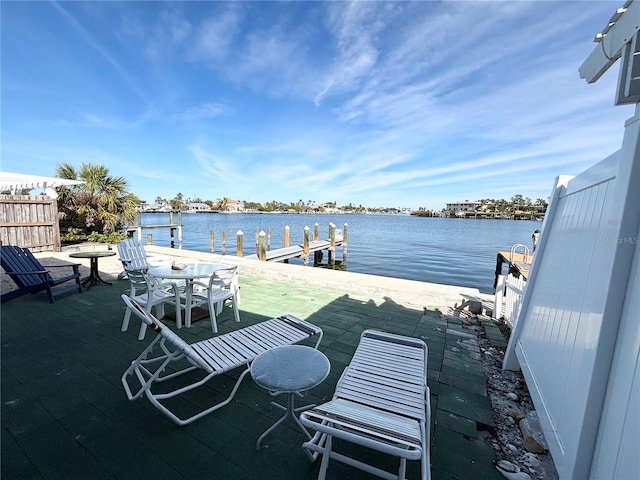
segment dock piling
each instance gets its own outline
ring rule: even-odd
[[[308,226],[304,226],[303,241],[303,262],[306,267],[308,265],[309,257],[309,230],[310,230]]]
[[[335,225],[331,221],[329,224],[329,235],[330,245],[328,251],[328,263],[332,270],[335,266]]]
[[[236,235],[237,239],[236,254],[239,258],[243,256],[243,232],[242,230],[238,230]]]
[[[212,229],[210,232],[210,253],[214,254],[214,232]]]
[[[343,235],[342,251],[343,253],[342,266],[346,271],[347,259],[347,251],[348,229],[348,223],[344,223],[343,228]]]
[[[221,251],[222,255],[225,255],[226,253],[226,233],[223,229],[222,234],[222,242]]]
[[[286,225],[284,231],[284,246],[285,248],[290,246],[290,229],[289,225]],[[289,263],[289,259],[285,259],[284,262],[285,263]]]
[[[260,231],[258,235],[258,256],[259,260],[264,261],[266,261],[266,253],[267,249],[266,242],[267,242],[266,238],[267,234],[263,231]]]

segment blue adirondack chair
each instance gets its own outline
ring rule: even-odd
[[[6,246],[2,245],[0,255],[0,265],[19,288],[1,295],[2,303],[29,293],[35,293],[46,289],[50,303],[54,303],[54,297],[63,293],[75,290],[81,293],[82,289],[80,279],[79,264],[50,265],[45,268],[33,255],[29,249],[15,246]],[[72,269],[73,273],[60,277],[52,278],[49,269],[58,269],[60,268]],[[75,280],[74,284],[60,285],[71,280]]]

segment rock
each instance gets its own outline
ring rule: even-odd
[[[540,467],[541,463],[538,459],[535,454],[531,453],[526,453],[524,456],[524,463],[534,469]]]
[[[517,449],[513,444],[507,443],[505,446],[506,449],[513,453],[517,452]]]
[[[535,412],[531,412],[525,417],[520,420],[519,425],[523,435],[523,446],[528,452],[535,453],[546,453],[548,450],[548,446],[545,439],[537,416]]]
[[[499,472],[506,478],[510,480],[529,480],[531,479],[530,475],[526,473],[521,471],[519,467],[510,462],[505,460],[501,460],[496,466]]]
[[[516,473],[520,471],[520,468],[516,465],[506,460],[500,460],[497,464],[497,468],[508,472]]]
[[[506,396],[511,400],[516,401],[518,400],[518,395],[512,392],[508,392]]]

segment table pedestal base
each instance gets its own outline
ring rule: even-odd
[[[113,285],[109,282],[105,281],[100,277],[98,267],[98,257],[90,257],[90,275],[82,281],[82,286],[84,286],[87,290],[91,287],[100,284]]]
[[[302,424],[296,414],[296,413],[310,409],[317,405],[313,404],[294,408],[294,395],[303,396],[298,392],[287,392],[287,407],[275,402],[269,404],[286,411],[285,414],[275,423],[264,432],[258,439],[256,443],[256,450],[260,449],[260,444],[265,437],[269,434],[278,426],[284,422],[288,418],[292,418],[300,430],[306,435],[308,439],[313,438]]]

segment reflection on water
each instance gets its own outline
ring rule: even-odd
[[[313,237],[314,223],[319,223],[320,239],[328,239],[329,222],[335,223],[337,228],[348,231],[348,271],[477,288],[482,292],[492,292],[497,252],[511,249],[512,244],[521,243],[530,247],[532,233],[542,225],[537,221],[483,220],[446,218],[421,218],[404,215],[354,215],[270,214],[207,214],[182,215],[183,231],[183,248],[199,251],[210,251],[210,231],[214,232],[214,248],[217,254],[222,251],[221,238],[224,230],[226,237],[226,254],[234,255],[236,251],[236,234],[240,229],[244,235],[243,247],[245,256],[255,253],[255,232],[262,230],[270,233],[270,248],[275,249],[283,246],[285,226],[290,226],[290,245],[303,244],[303,227],[308,226]],[[148,232],[153,234],[153,244],[169,246],[170,239],[168,230],[143,230],[143,240]],[[143,225],[168,224],[168,214],[142,214]],[[342,262],[342,247],[336,247],[336,269],[346,269]],[[322,262],[324,268],[328,268],[326,250]],[[301,259],[290,259],[291,264],[303,264]]]

